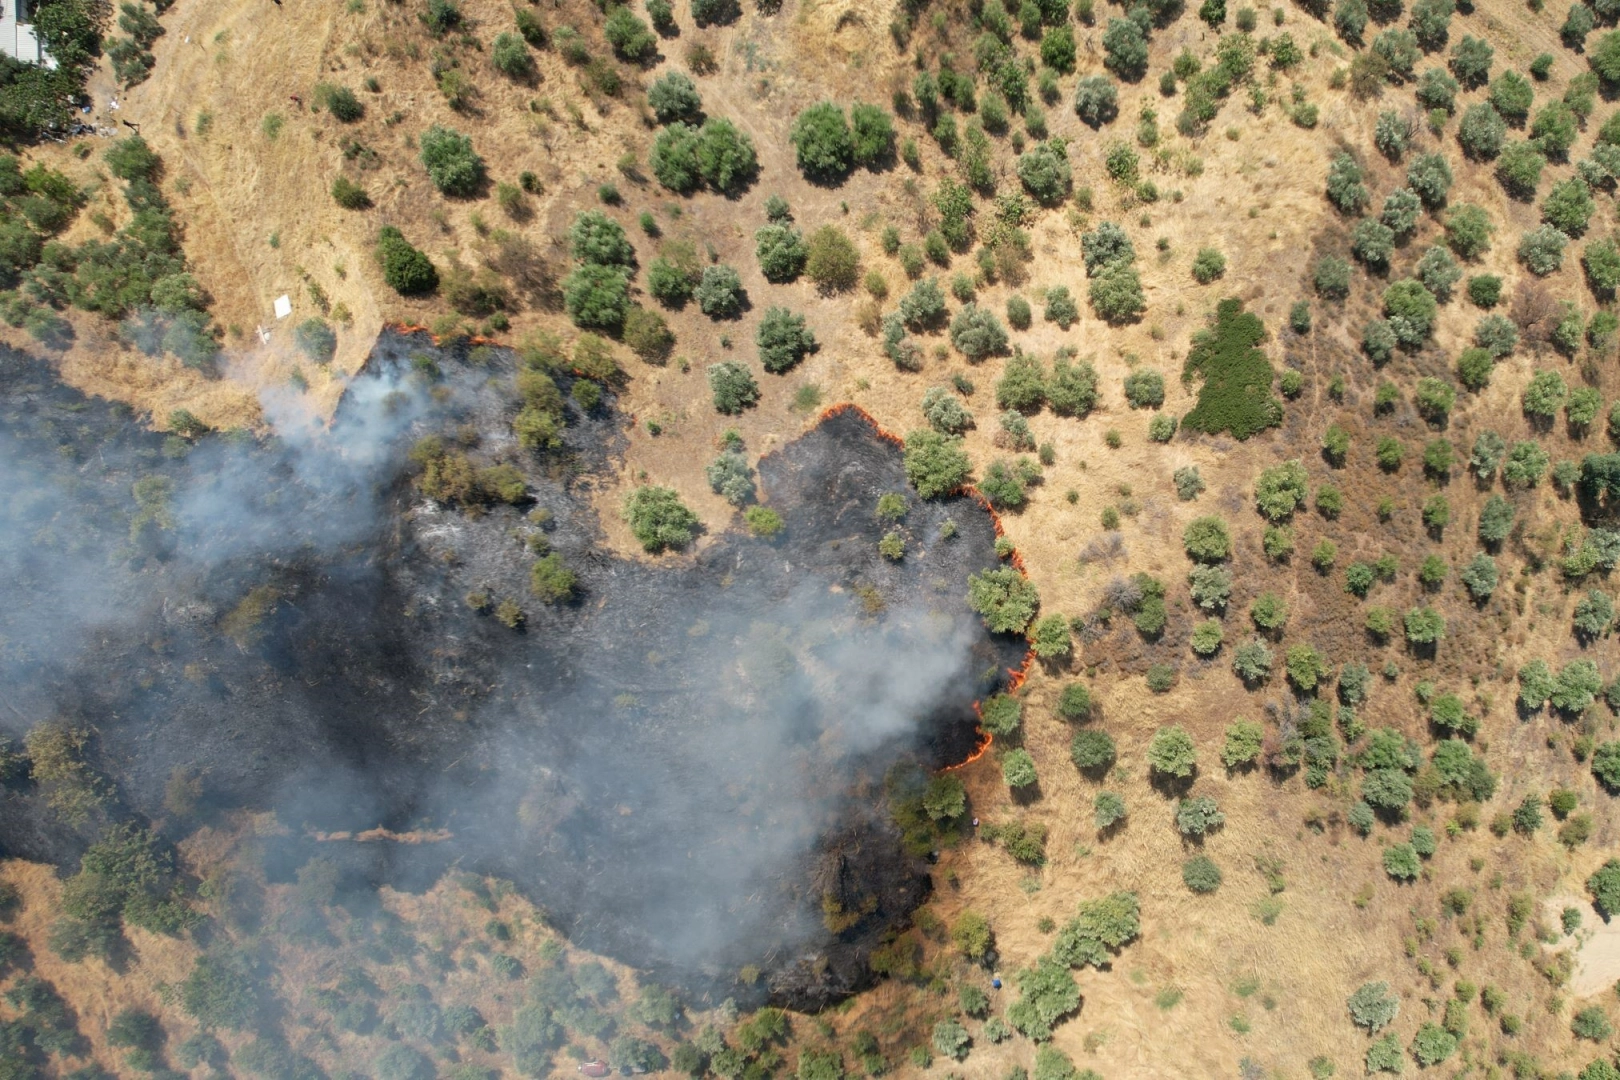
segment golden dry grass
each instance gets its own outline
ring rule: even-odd
[[[289,327],[316,311],[308,281],[353,312],[330,376],[303,364],[315,407],[328,411],[384,321],[428,322],[443,306],[398,298],[382,284],[369,252],[376,227],[395,223],[440,261],[476,262],[484,240],[474,219],[527,236],[560,268],[566,225],[605,180],[626,192],[622,220],[644,266],[657,248],[633,223],[647,208],[668,237],[692,237],[739,270],[755,307],[740,323],[714,324],[692,309],[672,314],[677,360],[654,369],[620,352],[630,377],[621,404],[634,421],[620,476],[593,491],[611,547],[634,550],[617,508],[632,483],[673,485],[714,531],[733,514],[702,477],[721,431],[735,426],[758,457],[811,423],[788,406],[802,384],[859,404],[892,432],[919,427],[922,390],[963,372],[978,384],[967,448],[979,464],[995,458],[993,386],[1003,361],[970,366],[953,353],[914,375],[896,372],[854,317],[859,295],[821,297],[808,282],[768,287],[751,252],[767,196],[786,196],[802,226],[843,224],[896,299],[909,285],[877,240],[886,223],[917,239],[918,204],[903,167],[826,190],[798,175],[786,137],[796,111],[822,96],[882,101],[912,73],[886,37],[895,5],[806,0],[771,18],[748,11],[735,26],[695,31],[680,4],[683,32],[649,80],[697,40],[713,47],[722,70],[698,81],[710,112],[736,120],[761,150],[761,177],[742,198],[676,198],[613,171],[627,150],[644,160],[651,136],[636,103],[591,98],[553,52],[539,53],[540,84],[528,88],[476,69],[479,116],[452,114],[409,49],[431,47],[407,10],[213,0],[176,6],[151,79],[121,100],[165,159],[169,192],[188,226],[186,248],[231,334],[221,382],[118,350],[105,333],[85,332],[60,363],[69,382],[163,418],[180,406],[217,425],[253,423],[256,393],[286,382],[296,362]],[[1401,678],[1378,686],[1366,719],[1424,736],[1412,684],[1437,673],[1485,718],[1480,740],[1504,779],[1484,817],[1558,783],[1579,789],[1598,831],[1577,853],[1480,829],[1443,842],[1422,882],[1398,887],[1383,875],[1378,844],[1405,833],[1307,829],[1307,813],[1343,811],[1349,793],[1220,770],[1216,756],[1225,724],[1282,693],[1245,694],[1219,660],[1203,668],[1180,650],[1181,683],[1167,695],[1149,695],[1139,674],[1166,650],[1125,640],[1082,650],[1069,672],[1035,672],[1026,688],[1027,743],[1041,771],[1042,798],[1024,811],[1009,805],[993,755],[965,772],[982,818],[1022,812],[1049,825],[1050,865],[1034,874],[977,842],[944,856],[959,885],[941,889],[934,906],[947,921],[968,907],[991,916],[1007,976],[1046,948],[1041,918],[1063,921],[1079,899],[1126,887],[1143,897],[1143,935],[1109,971],[1081,973],[1084,1009],[1058,1032],[1057,1045],[1106,1076],[1224,1076],[1243,1055],[1294,1077],[1319,1053],[1353,1076],[1366,1040],[1348,1023],[1343,997],[1364,979],[1388,979],[1403,998],[1403,1033],[1445,998],[1454,977],[1502,986],[1526,1030],[1508,1042],[1476,1006],[1466,1046],[1482,1061],[1504,1045],[1537,1048],[1548,1068],[1583,1065],[1554,1001],[1602,992],[1615,978],[1607,928],[1586,939],[1574,984],[1557,991],[1504,938],[1506,896],[1573,891],[1618,839],[1612,805],[1568,753],[1569,733],[1553,719],[1515,717],[1513,671],[1532,655],[1558,664],[1582,652],[1567,632],[1574,598],[1550,573],[1505,580],[1485,614],[1473,617],[1447,593],[1457,628],[1436,668],[1401,659]],[[1160,99],[1151,79],[1123,89],[1119,120],[1099,135],[1080,125],[1064,101],[1049,110],[1051,130],[1070,139],[1076,186],[1092,188],[1098,207],[1085,223],[1051,212],[1034,223],[1029,281],[981,288],[978,302],[993,308],[1059,283],[1084,296],[1077,225],[1120,219],[1135,239],[1150,309],[1139,325],[1110,329],[1088,311],[1067,333],[1040,321],[1015,340],[1038,356],[1070,344],[1095,362],[1103,388],[1097,411],[1082,423],[1039,414],[1030,427],[1057,455],[1028,509],[1003,520],[1050,612],[1085,613],[1113,574],[1148,570],[1183,594],[1182,526],[1215,509],[1233,522],[1241,566],[1227,640],[1242,640],[1247,601],[1265,586],[1286,594],[1301,641],[1358,647],[1360,606],[1310,569],[1307,551],[1322,536],[1338,542],[1341,562],[1401,550],[1405,579],[1376,602],[1417,603],[1409,571],[1428,549],[1462,562],[1483,493],[1453,479],[1454,525],[1432,546],[1414,521],[1427,489],[1417,475],[1423,426],[1400,427],[1410,452],[1403,477],[1387,481],[1370,469],[1375,382],[1435,373],[1469,341],[1478,312],[1461,301],[1442,307],[1434,350],[1375,374],[1357,352],[1360,325],[1376,315],[1376,293],[1316,309],[1317,333],[1304,343],[1279,332],[1319,253],[1344,251],[1349,224],[1334,218],[1320,194],[1328,162],[1342,143],[1358,148],[1377,202],[1403,175],[1370,151],[1372,120],[1382,106],[1414,110],[1404,89],[1362,104],[1329,84],[1342,52],[1325,28],[1290,7],[1283,28],[1318,53],[1294,79],[1322,109],[1315,131],[1298,129],[1273,103],[1255,118],[1238,95],[1199,140],[1172,134],[1179,99]],[[1146,413],[1127,408],[1120,384],[1135,363],[1166,373],[1168,413],[1185,414],[1195,398],[1176,378],[1191,336],[1225,295],[1239,295],[1275,331],[1267,352],[1300,365],[1307,384],[1285,427],[1241,445],[1222,438],[1150,443]],[[1204,767],[1195,790],[1218,797],[1229,823],[1204,846],[1227,874],[1218,894],[1196,898],[1183,886],[1171,803],[1149,786],[1143,753],[1153,729],[1177,721],[1194,733]],[[432,191],[408,141],[433,121],[471,130],[495,180],[533,169],[545,184],[529,221],[506,221],[492,199],[446,202]],[[823,347],[788,376],[763,375],[760,406],[735,419],[713,413],[702,368],[719,357],[752,358],[753,324],[767,302],[803,311]],[[1107,786],[1127,798],[1130,823],[1105,841],[1091,827],[1092,784],[1067,765],[1069,730],[1050,715],[1060,682],[1087,670],[1122,758]],[[1250,491],[1260,468],[1293,457],[1346,488],[1348,510],[1337,523],[1301,513],[1294,562],[1266,568]],[[1560,15],[1492,1],[1454,20],[1452,36],[1488,34],[1501,66],[1552,51],[1554,93],[1585,67],[1556,41]],[[1536,207],[1506,199],[1486,169],[1464,165],[1451,132],[1439,143],[1459,175],[1450,200],[1484,205],[1499,225],[1495,246],[1477,267],[1519,284],[1515,237],[1538,221]],[[1462,450],[1483,427],[1524,438],[1517,395],[1536,368],[1565,362],[1524,349],[1498,367],[1488,390],[1462,398],[1446,433]],[[1166,160],[1143,159],[1165,198],[1153,206],[1128,205],[1101,167],[1105,146],[1130,134],[1144,104],[1158,109]],[[919,1032],[945,1007],[909,988],[884,983],[837,1022],[843,1030],[893,1014]],[[1554,554],[1554,526],[1572,511],[1547,485],[1517,499],[1527,535],[1504,562]],[[350,135],[377,151],[382,166],[362,174],[377,208],[342,212],[326,193]],[[368,74],[381,80],[363,122],[347,129],[308,109],[315,82],[357,85]],[[75,1001],[138,1001],[140,967],[123,983],[59,964],[52,976]],[[1108,564],[1079,562],[1104,507],[1131,498],[1140,508],[1119,530],[1126,557]],[[448,935],[469,918],[444,885],[423,898],[388,901],[414,922]],[[1028,1062],[1029,1046],[1018,1041],[933,1070],[980,1079]],[[1437,906],[1440,891],[1469,887],[1487,928],[1481,952]],[[1154,71],[1183,46],[1207,55],[1215,37],[1189,14],[1154,38]],[[1335,475],[1316,456],[1316,439],[1333,418],[1354,432],[1353,467]],[[1268,890],[1254,857],[1281,858],[1287,885],[1273,926],[1253,914]],[[1226,252],[1225,279],[1198,287],[1188,267],[1203,245]],[[37,920],[52,886],[43,869],[11,867]],[[573,336],[559,313],[532,307],[515,314],[512,338],[539,326]],[[1170,474],[1195,463],[1209,490],[1193,504],[1176,500]],[[251,335],[282,292],[295,310],[264,348]],[[1585,296],[1573,251],[1547,285],[1553,296]],[[922,195],[955,168],[923,137]],[[1081,75],[1101,71],[1100,28],[1081,30]],[[505,27],[505,5],[479,0],[466,8],[480,27]],[[98,167],[48,148],[40,154],[89,183]],[[309,982],[326,960],[312,953],[292,961],[291,982]],[[1386,492],[1400,502],[1394,525],[1380,525],[1371,507]],[[1613,231],[1613,205],[1604,198],[1589,236]],[[1609,398],[1617,388],[1612,355],[1594,373]],[[1406,941],[1437,972],[1438,986],[1418,973]],[[1350,382],[1342,407],[1325,389],[1342,372]],[[94,198],[117,221],[120,201],[105,187]],[[261,130],[270,111],[286,119],[273,142]],[[1154,998],[1168,986],[1185,994],[1168,1012]],[[1554,459],[1584,449],[1554,433]],[[1441,831],[1449,806],[1417,814]],[[157,966],[183,959],[145,941]],[[1437,919],[1433,940],[1419,940],[1418,917]],[[1428,224],[1398,266],[1431,242]],[[1185,599],[1173,602],[1173,625],[1189,622]]]

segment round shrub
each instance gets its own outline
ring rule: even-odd
[[[1037,776],[1033,759],[1027,751],[1021,748],[1015,748],[1004,755],[1002,761],[1003,778],[1009,788],[1020,789],[1036,784]]]
[[[799,114],[790,133],[790,140],[795,147],[798,166],[808,179],[820,182],[840,182],[854,167],[854,139],[842,108],[829,102],[822,102],[808,108]]]
[[[1223,878],[1222,872],[1212,859],[1204,855],[1196,855],[1183,862],[1182,874],[1184,883],[1192,892],[1203,895],[1215,892],[1221,885]]]
[[[1102,772],[1111,767],[1116,757],[1116,751],[1113,739],[1105,732],[1092,729],[1086,729],[1076,733],[1071,742],[1071,759],[1077,767],[1086,772]]]
[[[722,361],[707,367],[707,378],[716,410],[723,414],[736,414],[756,404],[760,395],[758,386],[751,372],[743,365],[735,361]]]
[[[1114,82],[1101,74],[1083,77],[1078,82],[1075,99],[1075,110],[1080,119],[1094,130],[1118,116],[1118,92]]]
[[[444,194],[455,197],[469,197],[476,194],[484,179],[484,162],[474,151],[470,138],[452,129],[439,125],[432,125],[419,139],[420,158],[435,186]]]
[[[1191,267],[1192,276],[1200,284],[1205,285],[1210,284],[1223,275],[1226,268],[1226,257],[1216,248],[1202,248],[1197,253]]]
[[[669,548],[680,549],[691,541],[698,523],[698,517],[682,504],[677,493],[672,489],[654,486],[642,486],[636,488],[626,500],[623,515],[633,534],[647,552],[657,553]]]
[[[951,322],[950,335],[953,344],[971,362],[978,362],[989,356],[1005,351],[1008,341],[1006,331],[992,311],[970,302],[960,309]]]
[[[815,349],[817,343],[814,335],[807,327],[803,316],[791,312],[783,307],[771,307],[766,310],[756,332],[756,343],[762,365],[768,372],[780,374],[789,370],[799,362],[805,354]]]
[[[853,288],[859,279],[860,259],[859,251],[842,229],[832,225],[825,225],[815,231],[808,239],[805,271],[823,293],[843,292]]]
[[[1016,168],[1020,181],[1033,198],[1044,206],[1053,206],[1061,203],[1068,194],[1071,183],[1071,171],[1066,152],[1061,146],[1050,143],[1040,143],[1018,157]]]
[[[669,124],[677,121],[694,122],[700,118],[702,113],[702,101],[695,85],[689,76],[679,71],[670,71],[654,81],[647,89],[647,100],[659,124]]]
[[[587,329],[600,329],[616,332],[621,328],[629,306],[629,288],[625,271],[620,267],[595,264],[586,264],[578,267],[565,278],[562,284],[566,309],[576,326]]]
[[[427,255],[407,242],[398,229],[391,226],[384,226],[379,232],[376,253],[386,283],[401,295],[420,295],[433,292],[437,287],[439,279],[435,267]]]
[[[743,291],[739,275],[732,267],[722,264],[712,264],[704,268],[694,294],[702,313],[714,319],[733,319],[739,317],[742,311]]]

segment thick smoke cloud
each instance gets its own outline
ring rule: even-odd
[[[177,767],[203,777],[210,806],[272,808],[289,830],[266,869],[285,875],[308,857],[329,857],[372,880],[424,884],[450,865],[512,878],[580,943],[680,979],[721,986],[747,963],[785,972],[778,989],[819,978],[853,984],[860,965],[832,954],[874,939],[923,895],[917,863],[901,855],[883,806],[883,774],[904,753],[945,761],[972,745],[970,704],[1018,660],[1019,643],[991,640],[963,602],[965,574],[993,563],[991,523],[968,501],[914,504],[903,526],[911,546],[900,564],[877,555],[876,495],[905,488],[897,453],[852,417],[829,422],[760,465],[765,488],[789,527],[778,543],[720,534],[697,554],[656,565],[608,556],[588,496],[593,477],[610,471],[620,423],[612,414],[571,417],[566,453],[548,462],[522,456],[510,441],[509,358],[498,353],[475,366],[438,356],[439,380],[424,378],[421,340],[387,336],[330,425],[285,395],[264,402],[275,437],[260,446],[213,437],[186,451],[51,383],[43,369],[14,355],[0,359],[0,501],[0,677],[14,734],[55,714],[97,730],[99,759],[133,810],[174,827],[162,791]],[[401,474],[410,442],[428,432],[459,433],[476,457],[522,464],[534,505],[471,515],[421,502]],[[555,608],[532,601],[525,585],[535,549],[556,550],[581,577],[579,602]],[[376,826],[445,830],[450,838],[412,845],[319,840]],[[61,834],[19,826],[8,802],[10,852],[63,859]],[[522,600],[529,622],[519,634],[468,606],[470,592]],[[828,899],[853,918],[841,944],[832,943],[823,920]]]

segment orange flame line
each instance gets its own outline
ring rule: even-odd
[[[441,336],[433,334],[430,328],[422,325],[391,322],[385,322],[382,328],[403,334],[426,334],[436,347],[444,344]],[[502,346],[503,344],[499,339],[487,337],[482,335],[466,335],[464,339],[474,345]],[[459,339],[463,335],[456,335]]]
[[[818,423],[845,413],[853,413],[865,421],[880,438],[904,448],[904,439],[884,428],[864,409],[855,403],[841,403],[824,410],[818,419]],[[989,501],[972,484],[965,484],[956,493],[973,499],[990,517],[995,535],[999,538],[1006,534],[1001,518]],[[1036,657],[1031,647],[1026,652],[1019,666],[1008,670],[1007,693],[1016,693],[1022,688]],[[945,767],[942,771],[954,771],[964,768],[983,757],[993,743],[993,735],[980,727],[978,733],[982,739],[974,752],[962,762]],[[1027,579],[1028,574],[1020,552],[1015,549],[1006,561]],[[980,701],[973,704],[975,714],[982,717]]]
[[[866,422],[880,438],[902,448],[904,444],[903,438],[885,429],[867,411],[857,404],[846,402],[829,407],[820,414],[817,423],[821,423],[845,413],[853,413]]]

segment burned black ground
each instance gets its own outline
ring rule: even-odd
[[[992,521],[971,500],[908,501],[905,559],[881,557],[877,497],[907,490],[898,450],[854,413],[831,417],[759,464],[762,494],[787,524],[770,542],[732,529],[707,538],[695,553],[642,562],[611,554],[587,496],[613,469],[623,416],[573,412],[564,450],[539,459],[511,441],[510,354],[440,351],[421,338],[386,335],[329,432],[299,430],[296,409],[271,403],[282,437],[264,441],[215,435],[190,445],[140,431],[127,414],[60,386],[43,366],[15,353],[0,357],[0,436],[10,466],[0,485],[7,512],[0,535],[0,671],[13,735],[53,719],[93,730],[92,763],[115,783],[105,814],[140,816],[176,840],[204,819],[239,808],[274,810],[284,829],[264,847],[264,873],[284,879],[315,855],[338,860],[355,884],[421,888],[452,866],[513,879],[572,939],[703,994],[757,996],[813,1006],[861,986],[868,952],[928,894],[926,865],[903,853],[883,805],[882,776],[899,759],[936,767],[966,756],[975,742],[971,702],[999,684],[1025,646],[987,634],[965,606],[966,575],[995,563]],[[422,433],[456,431],[480,459],[519,465],[533,501],[473,516],[420,499],[407,472],[405,449]],[[0,806],[3,853],[71,865],[97,823],[64,824],[19,772]],[[580,576],[575,602],[548,607],[525,590],[536,531]],[[315,834],[378,827],[448,831],[450,839],[418,844],[319,840]],[[471,592],[522,600],[527,624],[516,632],[465,602]],[[164,792],[177,773],[202,779],[199,809],[178,814]],[[836,937],[822,923],[826,897],[862,917]],[[735,983],[745,965],[765,970],[757,988]]]

